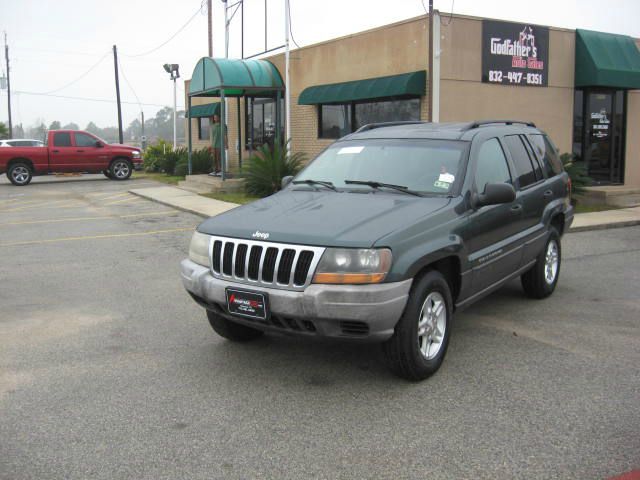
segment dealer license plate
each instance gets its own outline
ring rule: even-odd
[[[263,293],[227,288],[226,292],[227,305],[228,311],[232,314],[265,321],[268,317],[268,296]]]

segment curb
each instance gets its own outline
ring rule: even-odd
[[[182,211],[193,214],[205,219],[211,217],[208,215],[203,213],[196,210],[184,207],[178,206],[172,203],[165,201],[159,200],[155,198],[142,194],[138,193],[139,192],[128,191],[130,194],[149,200],[153,202],[174,208],[174,209]]]
[[[571,227],[567,233],[578,233],[588,231],[593,231],[620,228],[640,225],[640,220],[627,220],[629,221],[624,221],[608,223],[604,224],[598,224],[586,226]]]

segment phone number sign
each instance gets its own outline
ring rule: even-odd
[[[483,20],[482,41],[482,82],[509,85],[540,86],[547,86],[548,74],[549,33],[548,27],[489,20]]]

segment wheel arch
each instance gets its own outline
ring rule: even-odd
[[[8,171],[11,167],[13,165],[17,163],[24,163],[30,168],[32,175],[35,171],[34,165],[33,163],[30,159],[22,157],[14,157],[7,162],[7,165],[6,170]]]

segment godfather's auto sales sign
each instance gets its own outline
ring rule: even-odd
[[[482,45],[482,83],[494,83],[510,85],[547,86],[548,76],[549,28],[527,24],[520,24],[487,20],[483,20]]]

